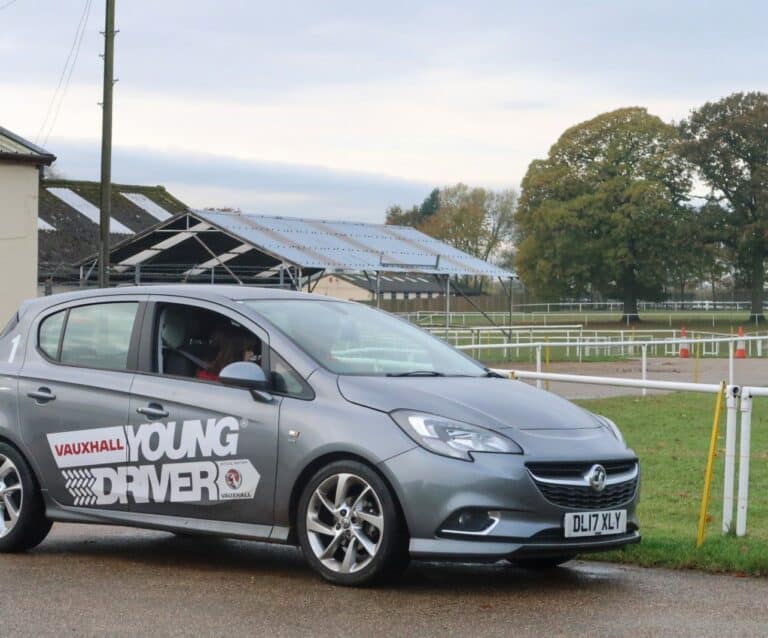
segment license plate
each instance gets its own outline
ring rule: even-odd
[[[627,510],[613,510],[610,511],[566,513],[564,520],[564,534],[566,538],[610,535],[626,533],[627,523]]]

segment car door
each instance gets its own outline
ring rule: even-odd
[[[218,382],[164,371],[158,359],[165,346],[166,313],[171,311],[195,324],[203,311],[208,322],[212,312],[219,321],[234,323],[258,340],[266,353],[268,346],[268,333],[233,309],[205,301],[153,296],[142,331],[140,364],[131,393],[129,447],[135,474],[132,498],[134,510],[143,514],[248,524],[247,535],[267,536],[271,530],[276,466],[278,421],[281,398],[276,395],[267,400],[258,400],[246,389],[225,386]],[[178,339],[176,353],[195,346],[194,339]]]
[[[125,429],[129,415],[129,393],[136,365],[136,352],[145,297],[127,295],[98,298],[61,305],[44,311],[32,322],[18,385],[21,435],[42,474],[48,494],[61,505],[90,508],[128,510],[128,503],[124,486],[116,479],[127,456]]]

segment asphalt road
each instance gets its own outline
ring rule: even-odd
[[[384,587],[359,590],[333,587],[321,581],[305,566],[298,550],[247,542],[201,538],[178,538],[166,533],[119,528],[57,524],[46,541],[30,554],[0,556],[0,636],[265,636],[367,637],[372,636],[466,637],[483,636],[649,636],[702,637],[768,636],[768,580],[646,569],[580,561],[542,573],[495,565],[413,564],[401,579]]]

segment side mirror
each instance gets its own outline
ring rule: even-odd
[[[266,375],[261,367],[256,362],[241,361],[228,364],[222,369],[219,375],[219,381],[225,385],[250,390],[257,400],[268,401],[272,398],[268,391],[268,381]]]

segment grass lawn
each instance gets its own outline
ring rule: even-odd
[[[586,408],[614,419],[622,430],[629,444],[639,456],[642,466],[642,481],[639,511],[643,542],[620,551],[594,555],[599,558],[650,566],[660,566],[734,572],[755,575],[768,575],[768,399],[754,399],[753,405],[750,497],[748,519],[748,536],[721,535],[725,414],[723,410],[706,540],[701,550],[694,547],[715,401],[714,395],[675,393],[666,395],[643,397],[627,397],[578,401]]]

